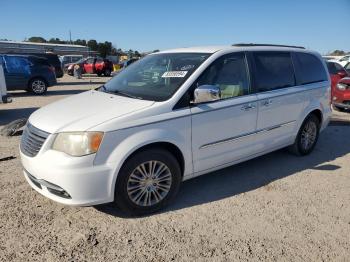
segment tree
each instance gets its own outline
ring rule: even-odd
[[[341,56],[346,54],[346,52],[342,50],[336,50],[332,52],[328,55],[338,56]]]
[[[47,42],[43,37],[39,37],[35,36],[33,37],[31,37],[27,40],[30,42],[42,43],[46,43]]]
[[[90,40],[87,42],[87,46],[91,49],[89,50],[96,51],[98,50],[98,44],[96,40],[91,39],[92,40]]]
[[[76,45],[80,45],[85,46],[87,45],[86,40],[76,39],[78,40],[74,41],[75,46]]]
[[[112,50],[112,43],[107,41],[103,42],[105,43],[98,43],[98,47],[97,51],[99,52],[102,57],[106,57],[106,56],[111,54]]]

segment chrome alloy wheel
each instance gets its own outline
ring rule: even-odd
[[[311,121],[309,121],[305,126],[301,134],[301,144],[304,150],[308,150],[312,147],[316,140],[317,134],[317,127],[315,122]]]
[[[38,79],[32,82],[32,88],[33,92],[38,93],[42,93],[44,92],[46,87],[45,82],[44,82],[41,80]]]
[[[163,200],[166,197],[170,190],[172,182],[172,175],[169,168],[163,163],[159,161],[148,161],[141,164],[135,168],[129,177],[127,183],[127,192],[130,199],[133,203],[139,206],[151,206],[156,204]]]

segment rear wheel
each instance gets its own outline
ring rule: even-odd
[[[31,80],[29,84],[29,90],[36,95],[43,95],[47,90],[47,85],[45,81],[43,79],[39,78],[35,78]]]
[[[181,182],[181,173],[179,165],[176,159],[172,154],[165,150],[159,149],[150,149],[138,153],[131,157],[123,166],[118,176],[115,193],[115,204],[125,212],[132,215],[142,215],[155,212],[169,204],[170,201],[173,200],[177,193]]]
[[[295,141],[293,145],[289,147],[290,151],[295,154],[298,155],[305,155],[310,154],[313,150],[317,142],[319,134],[320,124],[320,123],[317,117],[313,114],[310,114],[304,121],[299,131]]]

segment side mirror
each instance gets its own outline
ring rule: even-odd
[[[214,101],[221,99],[221,92],[218,86],[212,85],[202,85],[198,87],[197,87],[194,92],[194,102],[195,104]]]

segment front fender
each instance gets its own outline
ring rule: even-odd
[[[112,166],[114,173],[111,183],[112,187],[111,192],[114,192],[114,187],[119,171],[127,158],[137,150],[143,147],[154,143],[165,142],[170,143],[177,147],[182,153],[184,160],[184,176],[192,174],[193,170],[192,162],[190,116],[170,121],[166,121],[160,125],[152,125],[135,128],[130,128],[106,133],[103,139],[103,141],[94,161],[94,165],[107,165]]]

